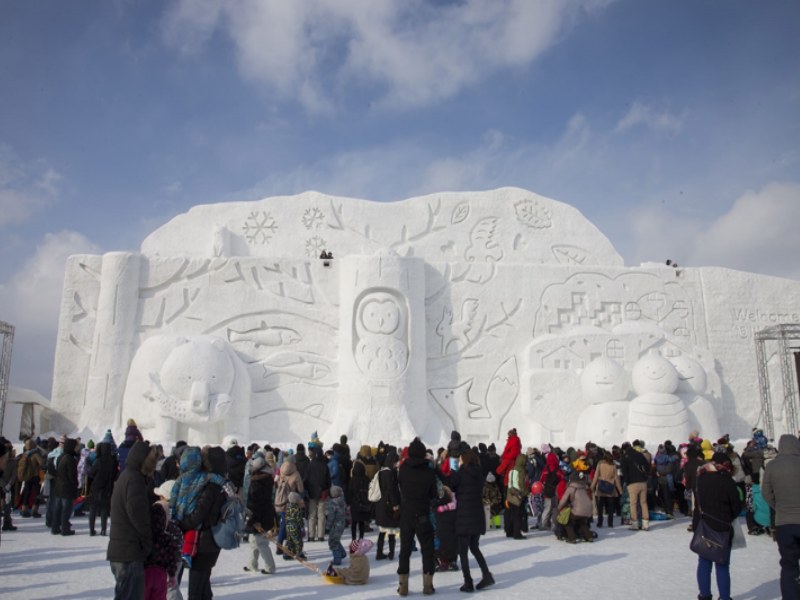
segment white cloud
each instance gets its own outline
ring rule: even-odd
[[[797,233],[797,225],[800,221],[800,183],[769,183],[758,191],[748,191],[736,200],[729,211],[718,218],[696,238],[691,261],[693,265],[720,265],[738,269],[788,277],[800,280],[800,237]]]
[[[23,163],[9,145],[0,144],[0,227],[22,223],[35,214],[54,203],[58,197],[60,175],[42,161]]]
[[[55,347],[66,260],[71,254],[100,253],[100,249],[81,234],[73,231],[62,231],[45,235],[35,252],[6,283],[0,286],[1,319],[15,325],[15,339],[12,354],[12,385],[34,388],[49,397]]]
[[[800,184],[773,182],[756,191],[747,191],[734,201],[728,210],[709,223],[696,216],[689,216],[686,211],[674,211],[662,205],[650,204],[641,207],[634,212],[630,220],[631,231],[636,241],[637,262],[644,260],[660,261],[670,258],[684,266],[699,267],[716,266],[800,280],[800,265],[796,259],[800,254],[800,237],[796,232],[796,223],[800,222]]]
[[[183,52],[198,52],[218,28],[223,28],[236,45],[240,71],[249,79],[265,84],[283,97],[297,99],[311,111],[329,110],[336,102],[342,90],[355,86],[365,94],[367,89],[382,104],[404,107],[428,104],[453,95],[496,70],[528,65],[555,43],[583,12],[597,10],[609,5],[609,0],[582,0],[577,2],[513,0],[467,0],[456,3],[433,3],[422,0],[398,2],[377,2],[373,0],[310,0],[302,2],[251,0],[229,3],[218,0],[179,0],[166,14],[161,28],[164,41]]]
[[[682,128],[685,116],[676,116],[665,109],[661,109],[637,100],[632,104],[630,109],[618,122],[615,129],[616,132],[622,132],[640,126],[647,128],[655,132],[671,135],[677,134]]]

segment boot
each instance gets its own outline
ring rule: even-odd
[[[409,575],[407,574],[401,575],[399,577],[399,585],[397,591],[400,596],[407,596],[409,592],[408,581],[409,583]]]
[[[704,596],[699,595],[697,596],[698,600],[713,600],[713,596],[712,595]]]
[[[433,574],[423,574],[423,595],[432,595],[435,593],[435,589],[433,585]]]
[[[395,552],[396,536],[391,534],[388,541],[389,546],[388,560],[393,561],[395,556]]]
[[[470,593],[474,591],[474,587],[472,579],[469,576],[465,578],[464,583],[459,589],[461,590],[459,591]]]
[[[642,522],[642,530],[647,531],[649,530],[649,520],[643,519]]]
[[[482,574],[482,578],[475,587],[479,590],[485,589],[485,588],[494,584],[495,582],[491,573],[488,571]]]
[[[385,532],[380,532],[378,538],[377,543],[376,560],[382,560],[386,558],[386,556],[383,551],[384,547],[385,537]]]
[[[613,515],[609,514],[607,518],[607,524],[609,528],[613,528]]]

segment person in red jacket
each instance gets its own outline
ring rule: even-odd
[[[502,454],[500,464],[495,473],[503,477],[504,490],[508,485],[508,480],[510,472],[514,467],[517,458],[521,453],[522,448],[520,439],[517,435],[516,428],[509,430],[506,444]]]

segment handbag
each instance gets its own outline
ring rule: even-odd
[[[521,505],[524,499],[524,496],[521,491],[513,487],[509,487],[507,491],[507,501],[517,507]]]
[[[556,518],[557,523],[565,526],[568,524],[571,517],[571,507],[567,506],[562,509],[558,514]]]
[[[601,494],[610,495],[614,493],[616,488],[613,482],[606,480],[600,479],[598,482],[598,490]]]
[[[718,531],[710,527],[702,518],[704,514],[700,505],[699,498],[699,494],[697,494],[697,503],[700,514],[700,518],[690,543],[690,549],[701,557],[718,564],[726,564],[729,558],[731,542],[731,527],[728,523],[728,529],[724,531]],[[707,515],[712,519],[716,520],[722,523],[723,521],[716,519],[713,516]]]
[[[725,564],[728,560],[731,535],[730,529],[726,531],[718,531],[713,529],[704,522],[701,518],[690,543],[690,549],[703,558],[719,564]]]

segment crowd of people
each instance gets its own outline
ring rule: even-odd
[[[423,595],[435,594],[434,576],[437,571],[461,570],[464,593],[484,589],[496,583],[479,545],[487,529],[502,528],[509,539],[525,540],[530,529],[551,531],[555,539],[571,544],[597,542],[597,529],[619,525],[638,531],[649,531],[651,521],[672,519],[678,513],[691,518],[687,529],[693,533],[701,524],[724,534],[726,547],[721,559],[698,556],[697,579],[700,600],[712,599],[711,578],[714,572],[720,599],[731,598],[730,550],[737,545],[738,517],[743,511],[748,534],[773,536],[781,553],[781,587],[783,598],[800,598],[800,441],[794,435],[783,435],[776,450],[758,429],[740,453],[727,436],[712,442],[695,433],[686,441],[665,440],[651,453],[642,439],[605,449],[589,441],[584,447],[563,449],[546,444],[525,449],[515,429],[510,430],[501,453],[493,443],[472,445],[454,430],[447,446],[434,451],[416,438],[403,448],[380,442],[351,451],[346,435],[328,448],[316,436],[291,448],[253,443],[243,448],[236,440],[202,448],[179,442],[165,455],[160,446],[146,442],[134,422],[129,420],[123,442],[117,446],[109,429],[99,443],[70,438],[25,441],[19,457],[10,441],[0,444],[4,531],[16,529],[11,517],[41,519],[53,535],[73,536],[72,518],[88,514],[90,536],[108,536],[107,557],[115,580],[115,599],[182,599],[181,580],[188,570],[188,600],[212,599],[211,575],[221,551],[214,532],[233,500],[246,507],[243,537],[247,545],[243,570],[260,576],[276,573],[276,558],[306,562],[305,543],[327,543],[331,562],[324,575],[335,583],[366,584],[369,580],[369,553],[375,545],[375,559],[397,562],[398,595],[409,595],[412,552],[420,552]],[[470,554],[480,570],[480,580],[472,580]],[[378,529],[375,544],[364,536]]]

